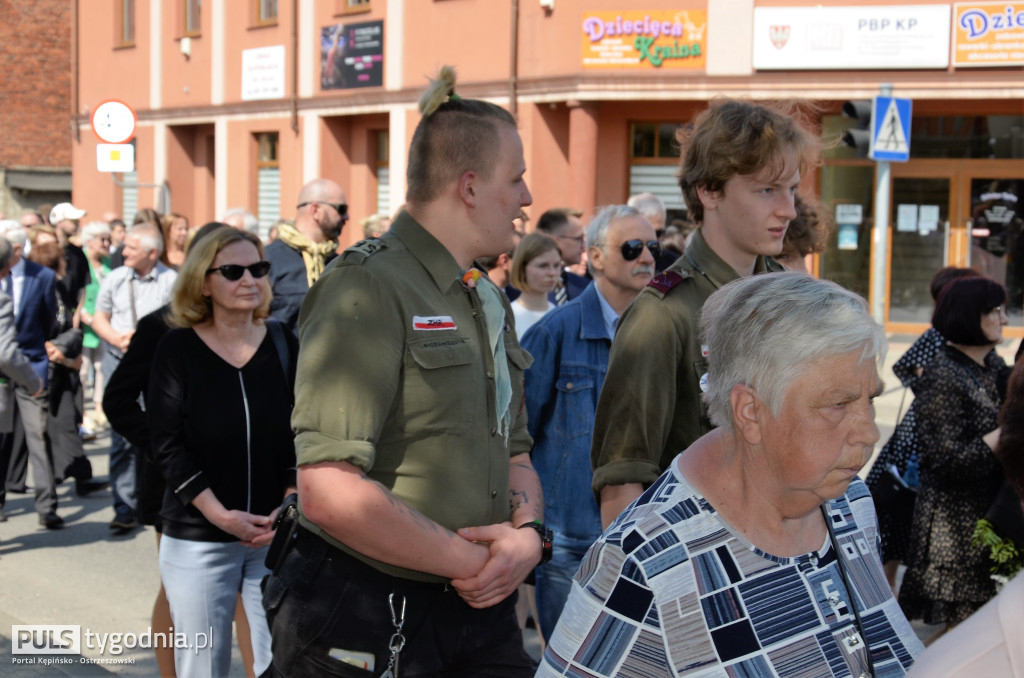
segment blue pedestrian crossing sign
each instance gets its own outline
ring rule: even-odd
[[[869,149],[869,157],[875,160],[901,162],[908,162],[910,155],[910,139],[912,100],[881,96],[873,98],[872,111],[872,130]]]

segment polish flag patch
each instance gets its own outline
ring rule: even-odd
[[[433,316],[429,317],[413,316],[413,329],[426,331],[445,330],[453,330],[457,329],[455,322],[451,316]]]

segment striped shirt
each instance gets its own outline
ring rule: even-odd
[[[855,598],[855,604],[840,575],[834,551],[828,538],[820,550],[791,558],[770,555],[745,540],[687,483],[673,463],[636,503],[624,512],[589,550],[575,576],[569,598],[537,672],[536,677],[570,676],[705,677],[716,676],[829,678],[860,675],[866,668],[866,658],[851,605],[858,606],[877,675],[902,676],[924,648],[893,597],[881,566],[876,518],[870,494],[861,480],[855,479],[845,495],[826,504]]]

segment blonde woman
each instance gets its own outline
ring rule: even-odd
[[[187,258],[176,283],[172,303],[172,320],[177,326],[161,339],[153,363],[146,403],[155,459],[166,481],[161,517],[164,530],[159,555],[161,573],[176,633],[194,634],[211,630],[214,638],[229,639],[236,598],[240,591],[250,628],[257,676],[270,664],[270,634],[261,602],[260,581],[269,571],[263,566],[277,508],[295,484],[295,455],[290,420],[297,342],[268,316],[271,294],[266,275],[270,271],[258,237],[242,230],[219,229],[199,242],[195,256]],[[200,650],[175,650],[175,665],[179,676],[221,676],[229,672],[231,651],[229,643],[221,642]]]

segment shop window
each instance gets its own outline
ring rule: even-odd
[[[371,0],[337,0],[337,7],[336,14],[350,14],[368,12],[371,10]]]
[[[258,25],[272,25],[278,23],[278,4],[277,0],[254,0],[255,4],[255,23]]]
[[[915,116],[911,122],[910,149],[911,158],[956,159],[1024,159],[1024,116],[1001,115],[983,116]],[[826,141],[835,142],[845,129],[850,127],[852,121],[841,116],[823,116],[823,128]],[[826,152],[826,160],[851,160],[857,158],[854,149],[833,143],[829,143]],[[870,164],[870,159],[861,161]]]
[[[183,35],[191,37],[201,35],[201,0],[182,0],[183,22]]]
[[[673,163],[679,158],[679,145],[676,139],[678,123],[633,123],[631,136],[632,140],[631,153],[632,158],[660,158],[671,159]]]
[[[279,134],[275,133],[260,133],[256,135],[257,149],[256,177],[257,197],[257,215],[261,237],[265,239],[270,229],[280,218],[280,171],[278,150],[279,146]]]
[[[669,222],[685,217],[685,206],[677,180],[680,148],[676,136],[679,126],[676,122],[645,122],[631,124],[631,141],[629,179],[629,195],[648,192],[655,194],[663,201],[668,211]]]
[[[115,0],[116,4],[116,15],[118,19],[117,29],[118,47],[129,47],[134,46],[135,40],[135,0]]]

